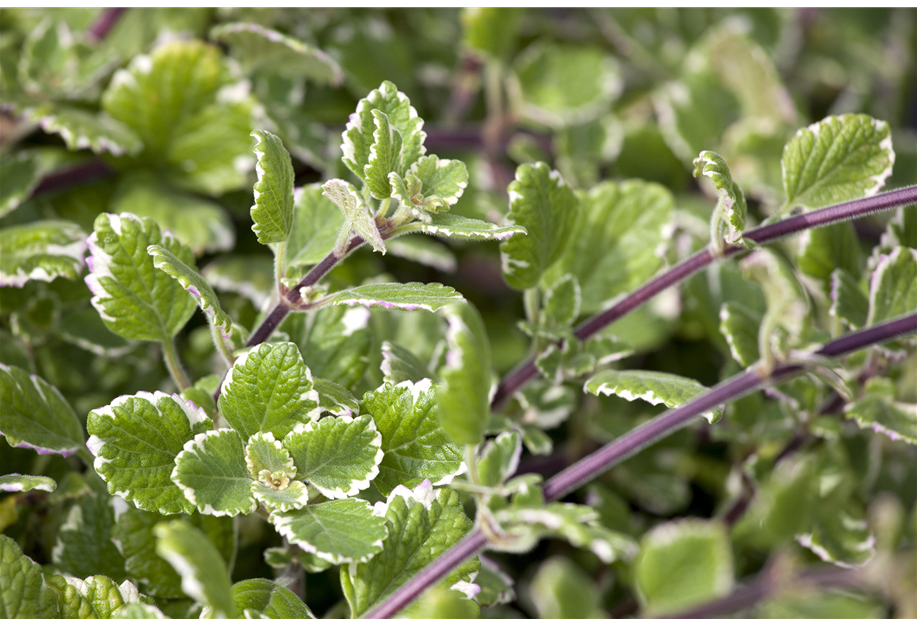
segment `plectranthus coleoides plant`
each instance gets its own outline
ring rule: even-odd
[[[606,617],[609,605],[650,616],[726,614],[772,596],[764,615],[862,615],[886,606],[908,616],[915,580],[910,524],[917,418],[913,335],[917,319],[917,189],[883,190],[896,162],[889,124],[865,114],[831,115],[806,127],[761,50],[729,28],[717,28],[693,46],[683,77],[652,93],[663,138],[694,175],[701,192],[687,200],[656,181],[599,178],[577,143],[612,131],[602,112],[621,94],[619,68],[592,48],[537,43],[510,63],[517,11],[463,11],[464,41],[484,70],[488,125],[518,119],[553,131],[558,159],[551,165],[531,146],[513,146],[519,164],[496,211],[463,208],[489,199],[476,182],[500,167],[431,154],[425,125],[408,97],[391,82],[370,84],[329,148],[289,112],[296,95],[287,75],[306,76],[320,103],[330,87],[357,80],[353,61],[254,22],[220,22],[208,35],[233,55],[197,40],[167,40],[105,79],[120,57],[73,42],[60,23],[40,23],[28,38],[14,80],[4,73],[4,99],[71,149],[103,154],[118,174],[115,196],[97,187],[55,197],[43,208],[28,198],[49,157],[40,150],[4,158],[0,274],[3,285],[0,385],[1,476],[0,613],[3,617],[164,618],[455,617],[493,616]],[[383,264],[395,256],[454,271],[450,249],[422,235],[444,238],[457,250],[481,241],[524,317],[510,322],[528,356],[514,368],[505,358],[511,305],[489,303],[492,276],[455,274],[455,284],[396,282]],[[693,121],[688,107],[716,94],[748,113],[722,142]],[[238,193],[257,244],[274,257],[234,254],[232,225],[211,198]],[[85,368],[100,381],[68,403],[68,344],[99,357]],[[696,365],[664,360],[693,335],[707,338],[716,356]],[[865,244],[850,221],[878,211],[895,212]],[[774,142],[783,156],[733,160],[737,143]],[[323,173],[322,182],[298,186],[294,163],[309,163]],[[821,592],[809,600],[793,597],[792,587],[860,590],[857,595]],[[753,73],[768,109],[749,97],[744,75]],[[691,493],[714,494],[717,508],[705,511]],[[564,83],[570,66],[597,80]]]

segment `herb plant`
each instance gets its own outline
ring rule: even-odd
[[[881,30],[897,44],[917,37],[914,10],[824,12],[496,9],[377,11],[313,10],[3,10],[0,45],[3,121],[0,178],[0,618],[608,617],[621,616],[915,617],[917,580],[917,151],[913,127],[913,72],[863,67],[864,50],[915,68],[914,48],[878,45]],[[853,60],[833,46],[839,32],[862,47]],[[827,65],[849,75],[849,91],[833,74],[812,78]]]

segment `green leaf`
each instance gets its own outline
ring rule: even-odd
[[[382,436],[381,449],[384,455],[379,465],[379,474],[374,478],[373,485],[386,496],[398,485],[414,488],[426,479],[438,483],[449,484],[453,477],[464,472],[462,448],[452,443],[441,426],[436,392],[428,378],[416,382],[405,381],[396,385],[386,383],[376,390],[366,393],[361,402],[362,410],[373,417],[375,426]]]
[[[58,390],[36,375],[32,375],[18,367],[0,364],[0,434],[4,435],[11,446],[36,449],[40,454],[57,453],[67,456],[83,448],[84,436],[80,421],[74,412]]]
[[[144,603],[134,602],[127,603],[120,608],[117,614],[117,619],[138,619],[161,620],[166,619],[166,616],[157,606]]]
[[[427,367],[415,356],[411,352],[399,345],[385,340],[382,344],[382,361],[381,368],[386,382],[396,384],[406,381],[417,382],[423,379],[430,379],[432,375]]]
[[[777,544],[790,541],[809,525],[818,477],[810,456],[789,456],[778,463],[757,489],[748,509],[736,525],[734,533],[738,540],[766,550]]]
[[[175,464],[171,474],[172,481],[182,490],[186,499],[195,505],[203,515],[232,516],[251,513],[258,507],[250,491],[252,480],[246,466],[244,444],[238,433],[231,429],[218,429],[199,434],[184,444],[183,450],[175,459]]]
[[[327,498],[338,499],[353,496],[369,487],[370,483],[380,472],[379,465],[383,458],[382,435],[376,428],[372,416],[368,415],[355,418],[345,417],[326,417],[319,421],[298,426],[284,438],[283,445],[291,454],[297,469],[297,479],[306,480]]]
[[[318,184],[312,184],[296,190],[294,194],[294,207],[293,224],[287,243],[287,252],[290,266],[306,266],[318,263],[332,250],[343,225],[343,217],[337,207],[322,194],[322,187]]]
[[[726,595],[732,588],[734,582],[732,552],[727,531],[722,523],[692,519],[684,519],[657,526],[645,535],[641,542],[640,552],[634,566],[637,595],[645,611],[655,615],[675,612]]]
[[[0,188],[0,219],[18,207],[29,198],[37,185],[43,173],[39,159],[36,155],[25,152],[19,152],[0,160],[0,178],[4,183]]]
[[[135,395],[118,397],[110,405],[91,411],[87,423],[90,436],[87,445],[95,457],[94,468],[107,483],[109,492],[133,502],[139,508],[165,514],[190,513],[194,508],[171,478],[177,456],[189,440],[212,428],[212,423],[203,411],[184,401],[177,395],[170,396],[163,393],[139,392]]]
[[[98,614],[90,601],[81,593],[77,586],[84,587],[86,583],[75,577],[57,574],[47,579],[47,586],[56,591],[58,596],[60,618],[69,619],[99,619]]]
[[[448,246],[431,239],[413,235],[392,240],[388,240],[386,245],[388,253],[401,258],[430,267],[447,274],[454,274],[458,268],[458,263],[455,255]]]
[[[313,387],[311,372],[305,365],[296,344],[288,342],[274,344],[261,344],[238,357],[223,383],[218,404],[220,413],[231,427],[237,431],[246,442],[254,433],[270,431],[277,439],[281,439],[299,423],[305,423],[318,418],[320,411],[318,394]]]
[[[462,620],[478,618],[480,614],[480,606],[464,592],[458,590],[439,587],[432,587],[425,590],[414,603],[398,614],[397,619],[439,619]]]
[[[797,259],[799,269],[803,274],[820,280],[827,288],[832,272],[836,269],[845,271],[853,275],[859,275],[860,271],[858,238],[851,222],[828,225],[822,228],[805,230],[800,237],[800,247]]]
[[[517,167],[515,179],[509,186],[510,207],[506,223],[519,225],[525,228],[528,235],[509,239],[501,244],[502,265],[504,278],[511,287],[522,291],[537,284],[543,273],[561,257],[573,231],[579,208],[579,202],[571,187],[565,183],[558,172],[550,169],[547,164],[540,162],[533,165],[525,164]]]
[[[491,357],[489,342],[484,325],[479,313],[470,303],[448,307],[443,314],[448,324],[446,336],[448,346],[444,366],[438,371],[442,383],[436,391],[437,401],[440,408],[440,423],[452,441],[459,444],[478,444],[490,419]]]
[[[860,427],[884,434],[893,440],[903,440],[912,444],[917,444],[917,405],[899,402],[894,399],[894,388],[884,381],[873,378],[867,382],[865,394],[860,398],[846,405],[843,412],[855,420]]]
[[[420,309],[435,312],[450,305],[466,302],[465,300],[454,288],[437,283],[424,284],[420,283],[376,283],[353,288],[330,295],[327,300],[328,305],[364,306],[369,308],[394,309],[409,311]]]
[[[426,135],[422,130],[423,122],[405,94],[399,92],[394,84],[385,80],[380,86],[359,102],[355,113],[351,117],[343,134],[342,152],[344,164],[361,179],[367,180],[366,168],[370,163],[372,148],[375,143],[376,121],[373,111],[378,111],[386,116],[389,122],[401,136],[401,156],[398,174],[402,174],[404,169],[408,168],[425,153],[424,142]]]
[[[233,249],[236,239],[232,219],[219,204],[206,199],[177,191],[164,185],[155,175],[147,173],[132,173],[125,176],[111,202],[110,208],[113,213],[125,212],[153,219],[163,231],[168,231],[197,255],[209,252],[228,251]]]
[[[430,222],[414,222],[398,228],[398,235],[418,232],[430,235],[461,240],[483,241],[490,240],[505,240],[517,234],[524,234],[528,231],[522,226],[510,224],[505,226],[501,226],[488,222],[451,214],[437,214],[430,216]]]
[[[231,591],[231,581],[222,558],[216,548],[205,533],[181,519],[167,523],[160,523],[153,530],[158,539],[156,550],[161,557],[169,562],[182,578],[182,590],[195,601],[209,605],[213,610],[213,618],[234,618],[238,615]]]
[[[314,378],[314,385],[319,394],[322,410],[327,411],[335,415],[342,416],[351,416],[359,413],[359,403],[350,391],[336,382],[318,378]]]
[[[623,88],[620,71],[613,57],[600,48],[565,44],[551,44],[536,43],[523,52],[514,63],[522,98],[521,109],[522,115],[536,122],[556,128],[570,124],[590,121],[607,112]]]
[[[75,577],[56,575],[48,580],[48,585],[58,590],[60,597],[62,614],[61,618],[72,619],[102,619],[121,618],[122,608],[128,603],[138,603],[141,594],[130,581],[126,581],[119,586],[110,578],[102,575],[88,576],[85,580]]]
[[[601,600],[595,581],[579,566],[568,558],[561,556],[554,556],[542,562],[530,585],[531,600],[537,611],[537,617],[541,619],[594,619],[607,617],[602,610]]]
[[[522,437],[518,431],[500,433],[495,439],[487,442],[478,455],[477,464],[478,481],[480,485],[493,487],[501,484],[511,477],[516,471],[522,451]]]
[[[301,481],[293,480],[298,472],[289,453],[270,432],[255,434],[250,438],[245,451],[246,464],[250,475],[254,481],[251,485],[251,493],[271,511],[278,510],[283,512],[304,507],[308,502],[308,488]]]
[[[89,149],[96,154],[109,153],[117,157],[123,155],[136,156],[143,148],[143,143],[139,136],[127,125],[102,112],[95,112],[71,107],[52,106],[39,108],[32,117],[38,119],[43,131],[50,134],[60,134],[70,151]]]
[[[149,55],[142,54],[133,58],[127,68],[116,72],[102,98],[102,107],[111,117],[129,126],[142,140],[144,148],[138,157],[140,162],[162,168],[167,179],[180,187],[213,195],[245,187],[251,166],[250,139],[254,102],[245,83],[232,83],[232,73],[223,61],[219,49],[199,41],[174,41],[158,47]]]
[[[800,587],[788,589],[777,597],[764,603],[754,614],[755,618],[776,619],[856,619],[868,619],[877,620],[887,617],[887,610],[883,604],[871,597],[861,596],[851,596],[849,592],[817,592],[800,585]]]
[[[830,116],[819,122],[799,130],[795,136],[785,147],[782,160],[784,188],[787,207],[802,206],[811,209],[875,194],[890,175],[895,158],[888,124],[863,114],[846,114],[838,116]]]
[[[866,324],[870,326],[917,310],[917,249],[898,247],[880,260],[873,273],[870,284],[869,311]]]
[[[215,289],[237,293],[249,299],[255,307],[259,307],[270,298],[275,282],[273,263],[270,257],[266,255],[222,255],[202,269],[201,274]]]
[[[401,171],[402,139],[400,132],[392,126],[387,115],[381,111],[374,109],[371,113],[375,127],[373,134],[373,141],[364,171],[364,179],[368,188],[373,196],[379,199],[386,199],[392,196],[392,185],[389,181],[389,173],[396,173]]]
[[[460,14],[463,30],[463,43],[470,48],[478,52],[496,59],[501,59],[510,53],[513,48],[519,23],[524,11],[521,7],[465,7]]]
[[[90,272],[85,281],[94,295],[91,301],[110,330],[128,339],[169,342],[185,324],[193,313],[195,305],[192,297],[167,275],[157,270],[146,249],[151,245],[161,245],[187,264],[193,264],[193,256],[190,250],[168,234],[163,235],[154,220],[123,213],[119,215],[102,213],[95,221],[95,230],[87,241],[91,255],[87,260]]]
[[[57,488],[57,483],[53,479],[43,476],[23,475],[16,473],[0,476],[0,492],[25,492],[35,490],[49,492],[54,492]]]
[[[86,235],[79,226],[71,222],[56,220],[47,220],[3,228],[0,233],[0,286],[20,287],[30,280],[50,282],[60,276],[73,280],[79,278],[83,267],[83,260],[86,250]]]
[[[363,378],[367,367],[372,338],[368,323],[371,315],[368,309],[360,307],[333,307],[301,315],[289,316],[279,329],[289,334],[299,347],[301,353],[309,356],[309,366],[314,375],[333,381],[346,388],[350,388]]]
[[[551,330],[565,329],[573,324],[578,317],[582,299],[581,289],[577,280],[572,274],[566,274],[557,279],[544,294],[544,306],[540,312],[542,327]]]
[[[482,589],[473,599],[483,607],[512,603],[516,598],[513,579],[499,568],[496,563],[482,556],[481,561],[481,568],[474,582]]]
[[[850,500],[841,504],[830,499],[825,499],[813,505],[811,512],[811,525],[807,532],[796,537],[799,544],[809,549],[823,561],[849,568],[859,566],[869,561],[875,554],[875,536],[871,533],[863,507]]]
[[[255,610],[267,618],[276,619],[314,619],[315,617],[310,610],[297,595],[285,587],[267,579],[248,579],[234,584],[231,590],[234,602],[238,613],[244,615],[247,610]]]
[[[388,175],[393,197],[398,199],[402,206],[410,210],[413,216],[425,222],[431,221],[429,214],[441,211],[447,211],[458,202],[468,184],[468,171],[464,163],[457,160],[440,159],[435,155],[422,157],[413,164],[403,178],[396,171]]]
[[[82,497],[72,506],[62,524],[58,529],[54,546],[51,553],[52,562],[63,572],[83,578],[96,574],[103,574],[114,579],[121,579],[126,576],[124,559],[112,539],[112,531],[115,521],[115,513],[126,510],[129,506],[118,498],[92,492]]]
[[[728,243],[738,243],[742,241],[742,232],[745,228],[747,206],[744,193],[739,185],[733,181],[732,176],[724,159],[716,153],[711,151],[703,151],[694,161],[694,177],[703,176],[709,178],[715,185],[719,199],[715,212],[722,211],[728,225],[728,230],[725,238]]]
[[[331,179],[322,185],[323,195],[329,198],[340,210],[344,216],[344,224],[337,241],[335,252],[339,255],[343,254],[352,232],[359,236],[372,245],[374,251],[385,253],[385,244],[378,230],[375,220],[354,187],[350,184],[340,179]]]
[[[307,552],[334,564],[365,562],[382,550],[382,542],[387,536],[385,522],[367,502],[353,498],[310,505],[290,513],[271,513],[270,521],[281,535]]]
[[[228,44],[235,55],[247,69],[247,74],[254,74],[258,72],[268,72],[293,78],[304,77],[316,82],[338,84],[344,78],[341,69],[336,61],[321,50],[279,32],[254,23],[235,22],[218,25],[209,31],[211,40]]]
[[[220,330],[223,337],[228,339],[232,337],[232,320],[220,307],[219,300],[211,287],[193,266],[189,266],[167,249],[157,245],[150,245],[147,250],[153,258],[154,266],[179,282],[184,289],[190,293],[213,326]]]
[[[383,542],[383,551],[365,563],[353,563],[347,568],[341,568],[341,582],[353,617],[361,616],[376,603],[391,594],[424,567],[432,562],[471,530],[472,522],[466,517],[458,495],[450,489],[433,490],[429,481],[425,481],[412,491],[402,486],[392,491],[386,503],[379,503],[376,507],[377,514],[384,515],[389,537]],[[473,558],[455,569],[445,579],[444,586],[462,590],[467,589],[479,567],[478,558]]]
[[[756,362],[760,359],[759,346],[758,340],[762,317],[759,313],[737,302],[729,301],[722,304],[720,311],[720,331],[727,343],[734,359],[743,367],[747,367]]]
[[[129,508],[118,514],[111,532],[111,538],[125,558],[124,566],[131,579],[138,582],[144,591],[150,594],[162,597],[171,598],[182,596],[181,587],[181,578],[168,563],[156,554],[155,547],[156,542],[153,530],[156,524],[166,519],[162,515],[133,508]]]
[[[830,280],[830,290],[831,306],[829,311],[831,315],[842,320],[853,329],[858,329],[866,323],[869,311],[869,297],[864,292],[854,277],[848,272],[842,268],[838,268],[832,272]]]
[[[692,379],[662,372],[631,370],[624,371],[614,370],[606,370],[589,379],[584,386],[584,390],[596,395],[615,396],[631,401],[639,398],[653,405],[663,404],[669,408],[681,406],[709,389]],[[721,406],[702,414],[711,424],[718,421],[722,416],[723,410]]]
[[[278,137],[267,131],[255,130],[250,135],[258,140],[253,150],[258,159],[256,165],[258,180],[254,186],[254,204],[251,208],[251,216],[254,223],[252,229],[258,237],[258,242],[264,244],[286,242],[292,228],[294,199],[293,195],[294,175],[291,158]]]
[[[15,541],[4,535],[0,535],[0,580],[4,584],[0,592],[0,618],[4,619],[59,618],[59,611],[55,592],[44,583],[41,567],[22,553]]]
[[[94,354],[112,358],[119,358],[130,353],[137,345],[109,331],[104,322],[95,310],[88,306],[82,309],[65,314],[60,320],[59,329],[61,338],[70,343]]]

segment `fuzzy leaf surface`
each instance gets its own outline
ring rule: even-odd
[[[73,280],[78,279],[83,267],[86,248],[86,235],[79,226],[74,223],[60,220],[46,220],[8,227],[0,231],[0,286],[20,287],[30,280],[50,282],[60,276]]]
[[[364,180],[371,193],[375,198],[382,199],[390,198],[392,194],[392,185],[389,180],[389,174],[401,171],[402,138],[400,133],[391,123],[387,115],[381,111],[374,109],[371,113],[375,126],[368,162],[364,168]]]
[[[18,367],[0,364],[0,434],[5,435],[9,445],[35,449],[42,454],[57,453],[67,456],[83,447],[84,435],[79,419],[58,390],[36,375],[32,375]]]
[[[454,288],[437,283],[424,284],[420,283],[378,283],[356,287],[330,295],[328,305],[364,306],[369,308],[396,309],[408,311],[419,309],[435,312],[447,306],[466,301]]]
[[[290,156],[279,137],[267,131],[255,130],[250,135],[258,140],[253,150],[257,158],[256,169],[258,180],[254,186],[254,197],[255,203],[251,208],[251,216],[254,223],[252,229],[258,237],[258,242],[264,244],[286,242],[292,228],[294,199],[293,195],[294,173]]]
[[[260,344],[238,358],[223,383],[218,405],[221,414],[232,428],[239,432],[244,441],[259,432],[271,432],[276,439],[281,439],[299,423],[305,423],[319,416],[319,397],[313,386],[311,373],[305,365],[296,344],[288,342],[275,344]]]
[[[183,492],[186,498],[196,506],[202,514],[217,516],[233,516],[252,513],[257,507],[250,490],[252,480],[246,466],[244,444],[238,433],[231,429],[218,429],[199,434],[185,444],[182,451],[175,459],[175,466],[170,478]]]
[[[353,232],[372,245],[374,251],[385,253],[385,244],[378,230],[375,220],[354,187],[349,183],[340,179],[331,179],[322,185],[323,195],[330,199],[340,210],[344,217],[344,224],[335,249],[342,253],[342,247],[349,238],[349,233]]]
[[[386,496],[399,484],[413,488],[427,479],[437,483],[450,481],[462,468],[463,451],[460,446],[451,443],[440,422],[436,391],[428,378],[416,382],[405,381],[396,385],[388,383],[373,391],[366,393],[361,402],[362,410],[372,416],[376,427],[382,436],[381,449],[384,455],[379,465],[379,472],[372,484]]]
[[[802,206],[812,209],[865,196],[871,196],[880,190],[891,173],[895,158],[888,124],[863,114],[846,114],[838,116],[832,116],[800,130],[785,147],[782,160],[784,189],[788,206]]]
[[[682,405],[708,389],[692,379],[662,372],[631,370],[624,371],[614,370],[607,370],[592,377],[585,383],[584,390],[595,395],[616,396],[631,401],[639,398],[654,405],[662,404],[670,408]],[[711,423],[717,422],[722,416],[722,406],[701,414]]]
[[[195,262],[190,250],[170,235],[163,235],[155,222],[148,218],[140,218],[128,213],[116,214],[102,214],[95,220],[95,230],[88,240],[90,255],[87,262],[91,270],[85,281],[94,295],[91,301],[110,330],[128,339],[167,342],[184,326],[194,311],[194,299],[170,277],[156,268],[146,249],[151,245],[162,245],[189,266]]]
[[[450,207],[456,204],[462,195],[468,183],[468,171],[464,163],[457,160],[440,159],[434,155],[422,157],[412,165],[403,178],[396,172],[389,173],[392,195],[404,206],[411,209],[413,215],[425,222],[431,220],[428,214],[442,211],[448,211]]]
[[[95,457],[94,469],[107,483],[109,492],[131,501],[139,508],[164,514],[191,513],[194,508],[171,478],[177,456],[189,440],[212,428],[212,422],[203,411],[182,400],[178,395],[169,396],[161,392],[139,392],[135,395],[118,397],[111,404],[90,412],[87,423],[90,438],[87,444]]]

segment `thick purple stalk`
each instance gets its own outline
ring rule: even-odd
[[[724,382],[680,407],[665,412],[656,418],[636,428],[556,475],[545,485],[544,494],[546,502],[555,501],[663,437],[686,425],[703,412],[752,392],[763,384],[789,378],[803,371],[805,367],[795,364],[784,364],[776,367],[768,376],[752,368]],[[434,562],[415,576],[365,616],[365,618],[389,618],[396,614],[426,589],[486,546],[486,540],[480,531],[476,529]],[[829,343],[813,354],[825,357],[836,357],[890,340],[900,335],[917,332],[917,312],[901,318],[852,333]]]
[[[877,212],[911,204],[917,203],[917,186],[910,186],[870,197],[843,203],[756,228],[744,233],[744,237],[760,245],[809,229],[823,227],[837,222],[856,219]],[[663,290],[677,284],[718,260],[707,247],[660,274],[607,309],[581,324],[574,332],[578,340],[585,340],[638,307]],[[530,379],[537,375],[534,356],[507,375],[498,387],[492,402],[492,408],[498,408]],[[741,246],[730,245],[723,250],[722,258],[730,257],[748,250]]]
[[[106,8],[88,30],[87,35],[92,39],[96,41],[102,41],[114,27],[120,19],[123,14],[127,9],[125,8]]]

